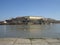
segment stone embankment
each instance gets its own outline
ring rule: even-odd
[[[0,38],[0,45],[60,45],[60,39],[31,39],[33,40],[28,39],[16,38]]]

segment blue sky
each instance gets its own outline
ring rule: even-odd
[[[20,16],[41,16],[49,18],[51,18],[55,19],[60,20],[60,0],[0,0],[0,21],[3,20],[9,19],[10,18],[14,18]]]

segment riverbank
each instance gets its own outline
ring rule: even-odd
[[[17,38],[0,38],[0,45],[60,45],[60,39],[53,39],[49,38],[45,39],[44,38],[40,39],[29,39]]]

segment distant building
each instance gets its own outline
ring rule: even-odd
[[[0,25],[6,24],[8,22],[4,21],[0,21]]]
[[[24,16],[24,18],[28,19],[26,20],[25,21],[29,24],[39,24],[43,23],[45,18],[41,16]],[[28,23],[28,21],[29,21],[29,22]]]
[[[8,22],[4,21],[5,24]]]
[[[30,19],[34,20],[39,19],[43,19],[45,17],[39,16],[26,16],[24,17]]]

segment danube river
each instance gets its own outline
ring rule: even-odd
[[[0,38],[60,38],[60,24],[51,24],[49,25],[0,25]]]

